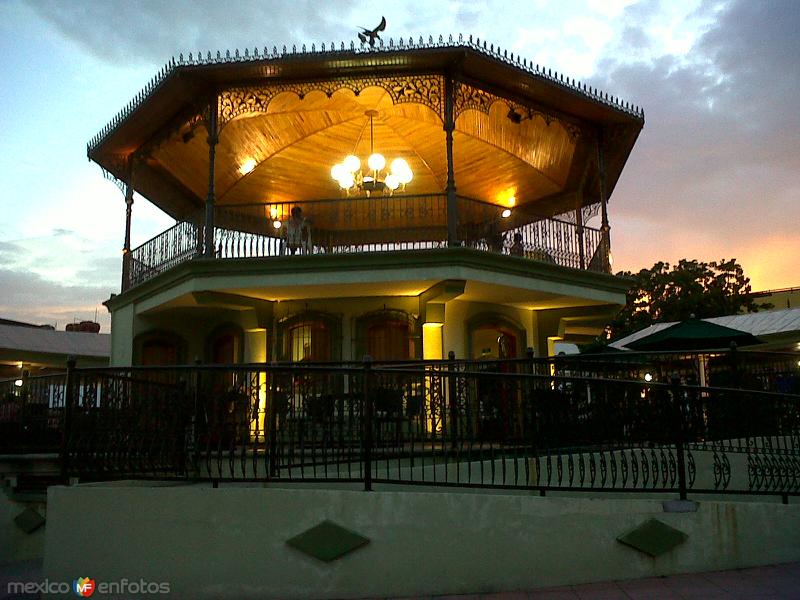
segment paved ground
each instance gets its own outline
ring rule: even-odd
[[[712,572],[561,587],[524,592],[476,595],[434,596],[434,600],[628,600],[800,600],[800,563],[786,564],[731,571]]]
[[[445,596],[424,596],[407,600],[730,600],[800,600],[800,563],[785,564],[731,571],[723,571],[562,587],[526,592]],[[41,565],[37,562],[0,565],[0,600],[19,600],[37,597],[33,596],[8,596],[7,592],[7,581],[39,581],[41,577]]]

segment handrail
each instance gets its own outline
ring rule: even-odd
[[[215,209],[217,226],[214,231],[215,258],[266,258],[294,254],[344,254],[444,248],[453,244],[447,238],[447,202],[445,194],[416,194],[387,197],[354,198],[240,205],[220,205]],[[603,233],[600,229],[582,226],[552,216],[528,222],[527,216],[503,218],[501,206],[457,196],[457,225],[458,245],[493,253],[583,270],[609,272]],[[128,288],[139,284],[202,253],[203,226],[198,222],[181,221],[131,251]],[[280,231],[272,227],[273,220],[284,224],[295,206],[306,208],[310,218],[310,240],[294,250],[287,248]]]

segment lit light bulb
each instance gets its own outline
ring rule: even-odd
[[[240,174],[245,175],[253,171],[257,163],[255,159],[249,158],[240,166],[239,170]]]
[[[361,163],[357,156],[352,155],[348,155],[344,160],[342,164],[346,171],[350,173],[354,173],[359,170],[361,166]]]
[[[405,160],[401,158],[397,158],[392,161],[391,166],[391,172],[397,175],[406,172],[410,172],[410,168],[408,164]]]
[[[506,218],[510,217],[512,213],[511,209],[510,209],[507,208],[502,211],[501,216],[502,218]]]
[[[355,182],[354,174],[350,173],[345,173],[342,177],[338,179],[339,184],[342,189],[348,189],[354,186]]]
[[[653,379],[653,375],[652,374],[648,372],[649,373],[645,373],[644,378],[645,381],[649,383],[650,381],[651,383]]]
[[[337,181],[347,174],[348,172],[345,166],[341,163],[337,163],[332,167],[330,172],[333,179]]]
[[[21,379],[17,379],[16,381],[15,379],[14,385],[17,387],[21,387],[23,386],[23,382]]]
[[[276,219],[276,220],[273,221],[273,226],[276,230],[280,229],[282,225],[281,221]]]
[[[386,164],[386,160],[384,156],[379,153],[375,153],[370,155],[368,159],[368,165],[371,170],[378,171],[383,169]]]
[[[410,169],[397,173],[398,180],[401,184],[405,185],[409,183],[413,179],[413,175]]]
[[[399,187],[400,183],[398,176],[393,173],[387,176],[385,180],[385,186],[391,190],[395,190]]]

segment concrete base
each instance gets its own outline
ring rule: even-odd
[[[47,508],[44,502],[15,500],[11,498],[12,494],[7,488],[0,488],[0,564],[40,559],[44,556],[45,528],[42,527],[30,533],[23,531],[15,522],[15,518],[28,508],[35,510],[42,516],[47,516]],[[4,589],[0,593],[5,593]]]
[[[50,488],[44,574],[50,581],[71,581],[81,575],[106,583],[126,579],[168,583],[176,598],[353,598],[508,591],[569,584],[751,566],[800,560],[800,505],[703,501],[696,512],[664,513],[660,499],[541,498],[536,495],[461,493],[452,490],[363,492],[334,489],[286,489],[258,486],[155,486],[146,482]],[[331,563],[321,562],[287,546],[285,541],[327,519],[371,539],[367,546]],[[654,517],[688,534],[688,541],[659,558],[651,558],[617,542],[615,537]]]

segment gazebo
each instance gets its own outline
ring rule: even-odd
[[[501,353],[501,335],[513,336],[512,356],[532,345],[538,354],[552,353],[552,341],[587,339],[623,300],[627,283],[610,275],[610,229],[606,206],[643,124],[642,110],[474,38],[401,40],[372,48],[363,45],[249,49],[233,54],[190,54],[169,62],[153,80],[88,146],[88,155],[123,189],[127,205],[122,292],[107,303],[114,322],[114,363],[190,360],[346,359],[366,351],[384,358],[440,358],[448,349],[467,357]],[[174,227],[135,249],[129,246],[134,191],[147,198],[177,220]],[[426,343],[424,325],[438,326]],[[289,240],[300,225],[301,244]],[[291,214],[298,207],[303,214],[293,223]],[[198,333],[197,317],[209,326]]]

